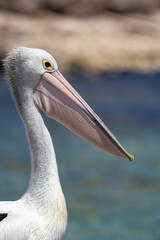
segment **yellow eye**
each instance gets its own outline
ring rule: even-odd
[[[47,70],[52,71],[54,69],[54,65],[48,60],[44,60],[42,61],[43,67]]]

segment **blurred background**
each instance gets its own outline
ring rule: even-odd
[[[135,156],[135,162],[131,163],[125,159],[114,157],[92,146],[73,134],[55,121],[43,117],[52,136],[55,148],[61,181],[66,198],[69,215],[68,225],[64,240],[103,240],[107,239],[112,240],[160,240],[160,161],[159,157],[160,129],[160,0],[147,1],[143,0],[42,0],[0,0],[0,64],[1,68],[0,79],[0,200],[16,200],[23,194],[27,187],[30,174],[30,160],[28,146],[23,126],[20,120],[6,84],[3,72],[2,61],[7,52],[18,46],[42,48],[52,53],[58,62],[60,71],[64,74],[69,81],[102,119],[119,140],[126,150]]]

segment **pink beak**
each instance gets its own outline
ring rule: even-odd
[[[67,81],[58,70],[51,73],[44,73],[41,79],[35,89],[33,95],[34,101],[38,108],[45,112],[47,116],[57,121],[85,140],[103,150],[117,156],[127,158],[132,161],[134,160],[134,157],[128,153],[126,151],[102,121],[96,114]]]

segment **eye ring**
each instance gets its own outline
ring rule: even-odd
[[[42,62],[43,67],[47,70],[52,71],[54,68],[54,66],[51,61],[50,61],[46,59],[45,58]]]

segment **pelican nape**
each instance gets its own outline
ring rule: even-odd
[[[39,110],[43,111],[50,117],[59,122],[84,139],[105,151],[120,157],[127,158],[132,161],[134,160],[133,156],[126,152],[114,136],[100,119],[75,90],[71,86],[58,70],[57,64],[55,60],[50,54],[43,50],[23,47],[19,47],[8,54],[4,61],[5,70],[8,82],[20,116],[24,124],[30,148],[32,164],[30,182],[27,191],[19,200],[11,202],[0,202],[0,240],[61,240],[67,224],[67,214],[66,205],[59,179],[55,154],[51,138],[40,114]]]

